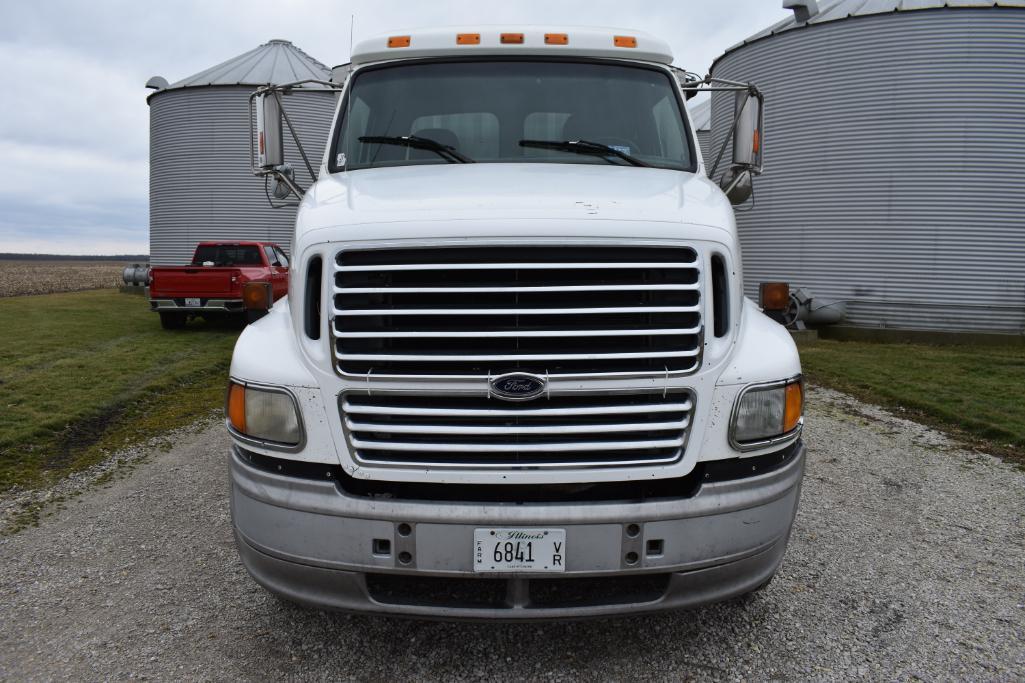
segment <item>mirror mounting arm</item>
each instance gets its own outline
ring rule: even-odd
[[[311,178],[315,181],[317,176],[312,166],[300,140],[297,132],[281,100],[281,91],[275,90],[273,95],[277,101],[280,113],[297,145],[298,150],[306,166]]]
[[[317,85],[317,89],[307,88],[305,92],[343,91],[344,84],[317,79],[305,79],[289,83],[277,85],[269,85],[258,88],[251,93],[248,100],[249,114],[249,148],[251,174],[260,177],[271,176],[290,192],[301,198],[305,192],[296,181],[289,165],[284,162],[280,126],[280,121],[284,121],[304,163],[312,179],[316,180],[316,173],[300,139],[296,129],[282,102],[281,95],[304,92],[303,85]],[[261,137],[260,161],[258,164],[254,141],[257,136],[256,123],[261,126],[259,133]],[[272,128],[276,125],[274,140],[264,140],[265,127]],[[268,108],[265,97],[272,97],[275,106]],[[265,154],[270,148],[273,141],[277,154]],[[277,119],[276,123],[264,120],[268,116]],[[259,111],[255,109],[259,99]]]
[[[287,187],[290,191],[300,198],[305,194],[305,190],[302,189],[294,179],[294,173],[290,165],[284,164],[270,170],[270,174],[274,176],[277,180]]]
[[[714,179],[720,163],[731,140],[733,145],[733,162],[718,183],[732,204],[737,205],[747,200],[753,193],[752,177],[762,172],[762,138],[764,103],[764,96],[754,84],[717,78],[709,74],[703,77],[690,72],[675,69],[681,89],[688,99],[701,92],[734,92],[734,113],[729,130],[724,138],[707,177]]]
[[[734,92],[745,97],[743,101],[736,104],[736,109],[731,126],[719,150],[708,176],[713,178],[725,152],[728,142],[734,135],[744,113],[749,99],[754,98],[758,104],[758,114],[757,128],[761,131],[762,123],[761,119],[764,108],[764,96],[754,84],[747,82],[734,81],[715,77],[709,74],[702,77],[695,73],[675,69],[681,88],[687,99],[703,92]],[[760,161],[756,164],[746,164],[745,168],[758,175],[762,169]]]

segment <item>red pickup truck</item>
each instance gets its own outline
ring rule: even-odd
[[[150,270],[150,309],[159,313],[162,326],[166,329],[182,328],[190,317],[244,313],[242,294],[243,285],[248,282],[261,281],[271,283],[275,300],[287,294],[289,259],[278,245],[268,242],[202,242],[197,246],[191,265],[176,267],[158,266]]]

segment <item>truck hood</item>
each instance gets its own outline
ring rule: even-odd
[[[357,225],[414,222],[473,220],[478,227],[465,226],[461,232],[479,230],[479,221],[537,219],[650,222],[703,225],[733,232],[733,216],[729,203],[716,186],[703,175],[663,169],[581,164],[532,164],[482,163],[474,164],[427,165],[366,169],[323,176],[304,197],[298,221],[298,232]],[[385,237],[408,229],[377,226],[375,237]]]

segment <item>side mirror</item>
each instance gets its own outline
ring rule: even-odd
[[[258,165],[265,170],[284,164],[284,141],[282,131],[282,121],[280,105],[275,93],[268,93],[257,97],[256,108],[258,148]]]
[[[750,169],[735,166],[724,173],[720,182],[720,186],[732,205],[738,205],[743,203],[749,199],[753,191],[753,176]]]
[[[761,172],[762,166],[762,142],[761,138],[763,110],[761,95],[746,91],[736,92],[734,115],[736,122],[734,130],[732,145],[733,149],[733,165],[749,169],[756,174]]]

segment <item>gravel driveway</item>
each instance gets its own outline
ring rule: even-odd
[[[556,624],[478,624],[417,622],[311,612],[276,601],[250,580],[237,559],[230,532],[225,457],[228,441],[221,426],[203,427],[169,452],[156,454],[127,477],[84,495],[34,528],[0,541],[0,679],[267,679],[285,676],[332,680],[477,679],[531,680],[844,678],[1022,680],[1025,671],[1025,473],[985,455],[962,451],[934,432],[828,390],[811,391],[806,433],[811,455],[800,512],[782,573],[766,591],[748,599],[665,616]]]

